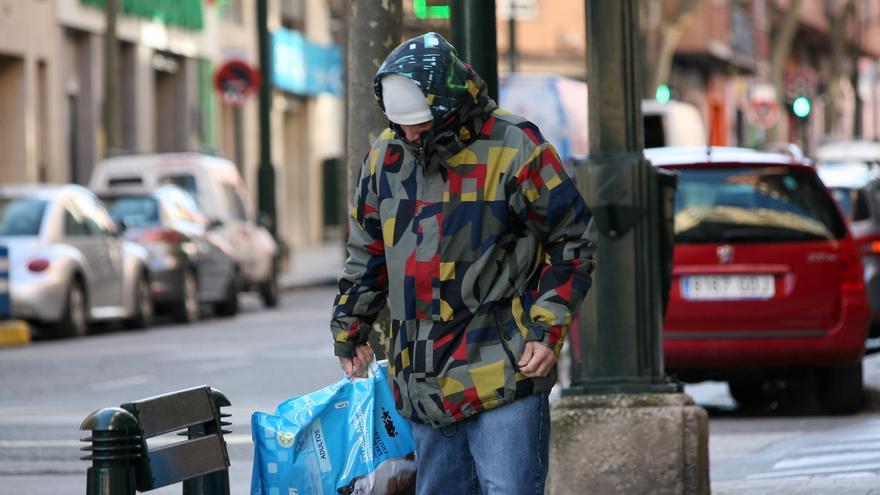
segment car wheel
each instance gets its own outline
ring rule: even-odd
[[[259,290],[264,306],[271,308],[278,306],[279,296],[278,275],[274,264],[269,277],[269,278],[260,285]]]
[[[135,315],[131,318],[125,321],[125,326],[130,329],[141,329],[146,328],[152,325],[154,313],[154,309],[151,291],[148,279],[143,275],[138,278],[135,287],[135,292],[134,296],[135,306]]]
[[[765,406],[771,403],[774,399],[774,393],[768,386],[765,380],[754,378],[739,378],[728,381],[728,387],[731,395],[741,407],[752,408]]]
[[[226,290],[226,294],[223,300],[214,305],[215,314],[222,316],[233,316],[237,313],[239,308],[238,297],[238,290],[235,278],[232,278],[229,283]]]
[[[88,307],[86,295],[81,282],[77,279],[73,279],[67,293],[67,300],[62,318],[58,325],[58,335],[66,337],[80,337],[85,336],[88,332]]]
[[[192,323],[199,319],[199,313],[200,309],[198,287],[195,274],[192,270],[186,270],[183,276],[182,295],[182,299],[178,301],[174,312],[175,320],[181,323]]]
[[[858,412],[863,404],[864,393],[863,388],[863,376],[862,363],[851,366],[828,368],[821,370],[819,376],[819,399],[824,408],[831,414],[852,414]]]

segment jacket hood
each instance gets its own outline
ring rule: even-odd
[[[431,32],[406,40],[391,52],[380,67],[373,82],[374,94],[381,111],[385,111],[381,81],[383,76],[394,73],[407,77],[416,83],[424,94],[434,121],[433,129],[424,135],[421,147],[426,155],[426,160],[432,168],[442,163],[477,138],[482,125],[497,105],[488,95],[486,84],[471,67],[460,60],[454,47],[437,33]],[[404,136],[397,124],[389,123],[398,136]]]

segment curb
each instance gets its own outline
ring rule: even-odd
[[[26,322],[19,320],[9,320],[7,321],[0,321],[0,347],[7,346],[15,346],[26,345],[31,342],[31,334],[30,327]]]

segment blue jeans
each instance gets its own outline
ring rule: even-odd
[[[543,494],[549,459],[549,393],[539,393],[490,410],[443,428],[437,428],[412,422],[418,466],[417,477],[417,495],[449,494],[462,495],[476,494],[487,495],[530,495]]]

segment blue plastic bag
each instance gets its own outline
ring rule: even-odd
[[[386,366],[373,360],[368,379],[344,379],[320,390],[287,400],[279,405],[273,415],[257,412],[252,415],[252,432],[255,449],[251,489],[252,495],[393,495],[414,494],[416,469],[411,428],[408,422],[397,413],[387,378]]]

